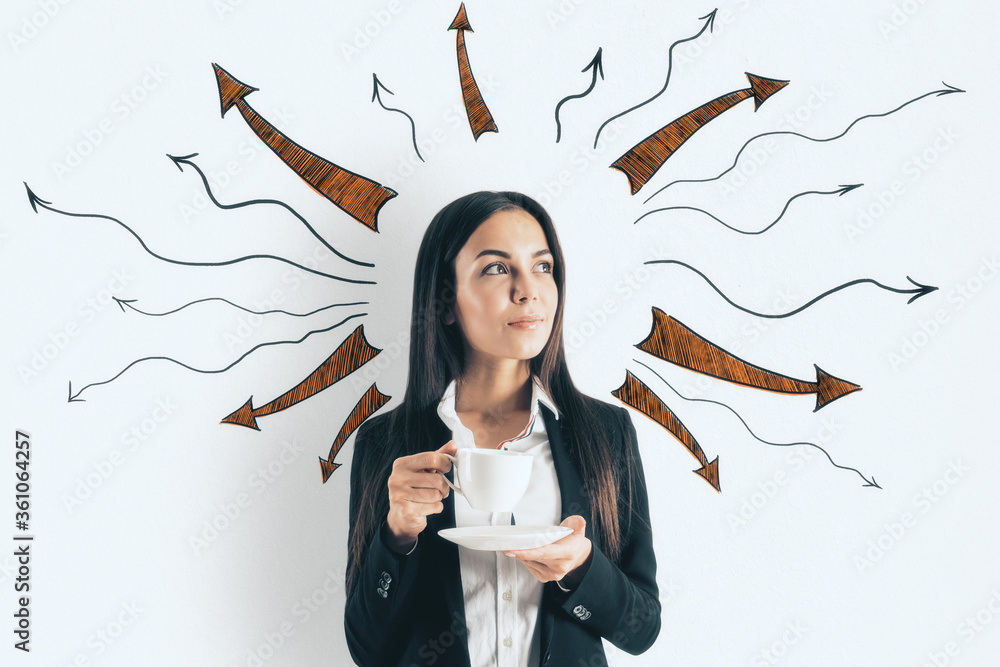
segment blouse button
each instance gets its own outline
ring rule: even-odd
[[[512,595],[511,591],[505,591],[502,596],[505,601],[509,601],[512,600]]]
[[[503,639],[503,643],[505,647],[511,647],[513,643],[511,637],[506,637]]]

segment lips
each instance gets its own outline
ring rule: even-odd
[[[528,315],[508,323],[508,325],[526,325],[536,324],[542,321],[542,318],[539,316],[532,315]]]

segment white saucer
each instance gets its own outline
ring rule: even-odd
[[[498,526],[477,526],[443,529],[437,532],[443,538],[472,550],[497,551],[516,550],[537,548],[554,542],[572,533],[572,528],[561,526],[539,526],[502,525]]]

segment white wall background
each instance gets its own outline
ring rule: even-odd
[[[997,13],[987,2],[721,0],[714,33],[678,48],[669,91],[592,142],[598,124],[662,87],[670,43],[697,32],[712,3],[468,2],[470,60],[500,131],[473,141],[462,112],[451,23],[459,2],[344,3],[250,0],[156,3],[7,0],[0,9],[2,86],[0,261],[3,318],[1,506],[13,536],[14,432],[31,433],[32,652],[22,655],[7,629],[0,663],[28,665],[350,665],[342,628],[351,440],[336,459],[346,465],[322,486],[318,466],[349,410],[372,381],[398,400],[405,388],[406,352],[393,345],[407,331],[415,249],[431,215],[447,201],[475,189],[521,189],[544,200],[557,222],[568,263],[568,320],[574,377],[584,391],[610,402],[628,367],[669,403],[720,466],[721,496],[695,475],[691,456],[661,428],[635,412],[649,485],[664,622],[656,646],[637,659],[610,651],[614,665],[987,665],[1000,653],[995,345],[998,315],[996,195]],[[327,357],[358,321],[294,345],[266,347],[223,374],[197,374],[167,362],[146,362],[67,404],[67,388],[107,379],[139,357],[165,355],[204,369],[223,367],[260,342],[295,339],[339,320],[336,308],[305,320],[274,315],[251,327],[245,313],[211,302],[159,319],[120,311],[110,294],[157,312],[211,296],[302,311],[341,301],[368,300],[365,335],[382,352],[382,365],[261,422],[260,433],[218,423],[253,394],[257,406],[293,386]],[[812,397],[781,397],[702,378],[633,349],[649,330],[653,305],[758,365],[809,380],[813,363],[865,387],[814,414]],[[212,61],[259,89],[247,101],[296,142],[401,192],[383,208],[377,236],[319,197],[261,144],[234,110],[221,119]],[[58,209],[115,216],[131,225],[156,252],[180,259],[209,262],[266,251],[302,261],[321,247],[295,220],[275,207],[222,211],[202,203],[200,182],[164,156],[195,153],[225,203],[273,196],[297,208],[343,253],[378,265],[366,271],[326,257],[320,268],[379,281],[373,288],[293,276],[287,266],[261,261],[214,269],[172,266],[147,255],[127,232],[108,220],[31,211],[22,181]],[[629,197],[624,175],[606,166],[647,134],[714,97],[746,86],[745,71],[792,82],[753,114],[749,101],[717,119],[680,149],[637,197]],[[862,122],[840,141],[820,144],[779,136],[760,159],[740,161],[746,179],[676,187],[644,207],[641,199],[670,180],[718,174],[749,136],[789,126],[817,138],[838,134],[853,120],[941,88],[942,80],[969,92],[923,100],[888,118]],[[800,304],[835,285],[864,276],[904,288],[908,276],[941,289],[915,302],[868,285],[848,289],[787,320],[763,321],[729,307],[698,278],[677,267],[640,267],[656,258],[680,259],[701,268],[738,303],[770,313]],[[631,224],[654,204],[702,206],[746,229],[761,228],[799,191],[865,183],[844,197],[805,197],[766,235],[738,236],[697,213],[662,214]],[[837,462],[873,475],[884,489],[863,488],[856,473],[834,468],[811,447],[772,448],[755,441],[732,414],[717,405],[682,401],[634,358],[648,364],[686,395],[725,401],[765,440],[821,443]],[[408,123],[370,103],[372,71],[396,94],[385,101],[413,115],[426,161],[413,166]],[[555,145],[554,106],[590,83],[582,69],[601,46],[606,77],[589,96],[562,107],[563,140]],[[0,606],[9,626],[16,601],[13,539],[0,550]],[[616,310],[601,327],[588,325],[609,299]]]

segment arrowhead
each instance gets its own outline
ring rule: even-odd
[[[817,382],[818,388],[816,392],[817,396],[816,405],[814,412],[825,406],[827,404],[841,397],[862,389],[859,385],[840,379],[828,374],[817,366],[815,366],[817,374]]]
[[[871,480],[871,481],[863,486],[869,487],[873,487],[881,489],[883,488],[879,485],[878,485],[873,476]]]
[[[750,88],[755,100],[755,112],[764,102],[764,101],[787,85],[789,81],[776,80],[758,76],[747,72],[746,75],[750,83]]]
[[[258,89],[247,85],[239,81],[225,70],[215,63],[212,63],[216,76],[220,94],[221,110],[222,117],[230,108],[244,97]]]
[[[581,71],[585,72],[589,69],[593,68],[597,68],[597,70],[600,74],[601,79],[604,79],[602,57],[602,47],[599,48],[595,56],[589,64]]]
[[[918,283],[908,276],[907,279],[914,285],[920,289],[908,300],[907,305],[918,299],[938,289],[938,287],[925,285]]]
[[[474,32],[467,18],[464,2],[460,6],[459,10],[455,18],[447,30],[467,30],[471,32]]]
[[[79,392],[74,396],[72,392],[72,383],[73,382],[69,381],[68,396],[68,402],[87,402],[83,399],[79,399],[78,397],[83,390]]]
[[[863,186],[860,182],[859,184],[845,185],[840,185],[839,196],[842,196],[848,192]]]
[[[717,492],[721,492],[718,474],[718,455],[713,461],[692,472],[694,472],[705,479]]]
[[[182,164],[192,164],[190,159],[198,155],[198,153],[193,153],[188,155],[182,156],[174,156],[167,153],[167,157],[172,160],[179,170],[183,172]]]
[[[964,93],[968,91],[966,91],[950,85],[942,81],[942,84],[947,88],[942,90],[937,91],[939,96],[957,93]]]
[[[33,211],[37,213],[37,203],[50,204],[51,202],[46,201],[39,198],[29,187],[26,182],[23,182],[26,189],[30,204],[31,204]]]
[[[710,32],[714,32],[714,22],[718,9],[716,8],[709,14],[700,18],[700,20],[708,19],[707,25],[710,31]]]
[[[322,474],[322,482],[325,484],[334,471],[342,465],[325,460],[320,456],[319,458]]]
[[[135,302],[135,299],[131,300],[126,300],[120,299],[112,295],[113,300],[118,304],[122,311],[125,312],[124,304],[131,303]]]
[[[373,73],[373,90],[372,103],[378,98],[381,102],[379,94],[379,87],[380,87],[390,94],[395,94],[382,84],[378,79],[376,73]]]
[[[238,425],[254,429],[259,431],[253,411],[252,400],[252,395],[243,406],[223,419],[220,423]]]

